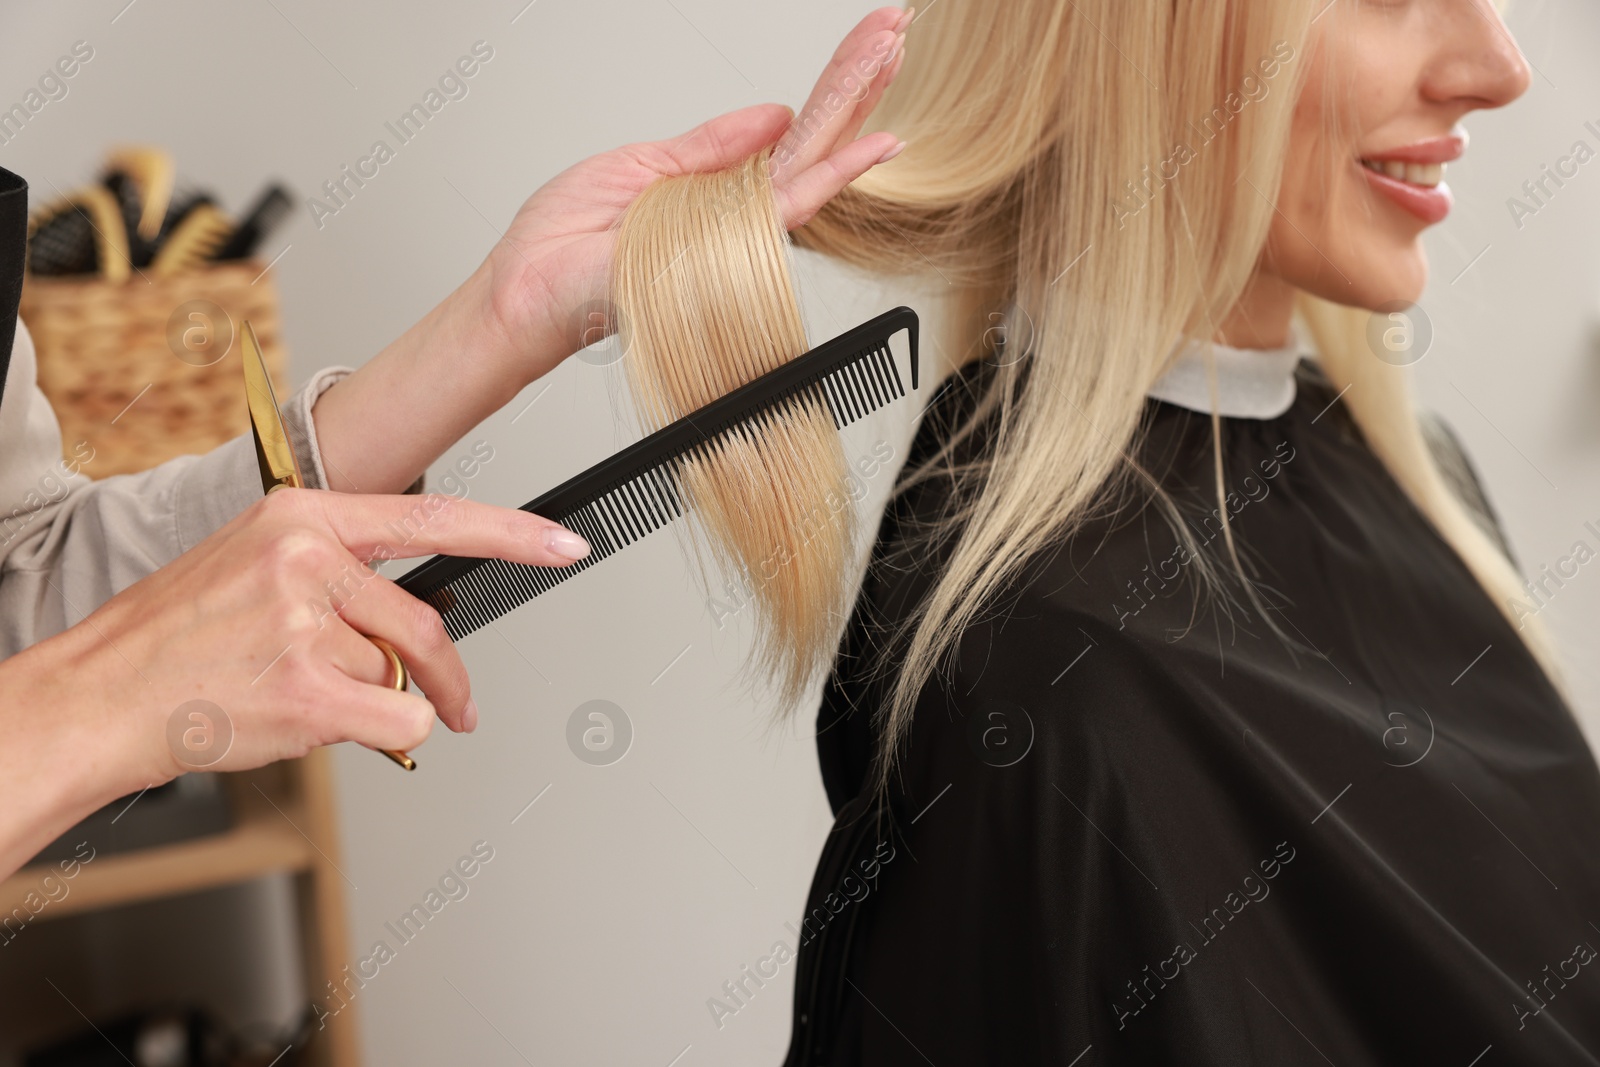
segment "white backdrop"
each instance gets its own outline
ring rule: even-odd
[[[657,537],[462,643],[483,715],[475,736],[436,735],[410,777],[362,749],[338,757],[353,950],[361,956],[478,841],[494,851],[466,887],[357,997],[370,1063],[746,1064],[777,1063],[787,1044],[792,965],[718,1026],[706,1002],[790,933],[829,821],[810,742],[810,711],[791,727],[772,728],[762,700],[739,687],[744,619],[721,626],[670,537]],[[440,299],[477,264],[524,196],[566,165],[609,146],[674,134],[721,110],[768,99],[798,105],[839,37],[872,5],[862,0],[812,0],[804,6],[724,0],[475,0],[324,5],[307,0],[109,0],[72,6],[8,5],[0,20],[0,106],[9,106],[80,39],[95,55],[0,153],[0,164],[28,177],[41,197],[89,178],[108,142],[145,141],[170,147],[184,175],[237,209],[270,176],[309,196],[360,156],[476,42],[493,51],[465,88],[320,228],[304,207],[272,241],[297,379],[331,363],[359,364]],[[1510,112],[1473,118],[1474,147],[1450,172],[1461,205],[1430,240],[1436,275],[1422,304],[1437,332],[1434,350],[1417,368],[1423,394],[1463,435],[1487,480],[1525,565],[1556,564],[1600,517],[1600,330],[1600,162],[1589,165],[1519,229],[1505,202],[1583,138],[1600,149],[1600,65],[1600,10],[1585,0],[1525,2],[1512,21],[1538,71],[1530,95]],[[471,487],[477,499],[516,505],[606,454],[629,435],[612,415],[617,370],[574,359],[465,439],[495,451]],[[1572,577],[1543,612],[1569,651],[1573,688],[1586,715],[1599,713],[1600,564]],[[808,263],[806,307],[817,340],[907,297]],[[591,699],[623,709],[635,734],[626,757],[606,767],[583,763],[567,745],[568,717]],[[903,454],[905,411],[853,430],[852,456],[883,440]]]

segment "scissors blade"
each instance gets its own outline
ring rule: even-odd
[[[304,484],[278,405],[256,335],[250,322],[244,321],[241,330],[242,357],[247,400],[263,487],[266,493],[282,487],[302,488]]]

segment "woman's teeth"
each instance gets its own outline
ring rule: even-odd
[[[1437,187],[1443,180],[1445,165],[1440,163],[1428,164],[1407,163],[1398,161],[1378,161],[1363,159],[1360,163],[1369,169],[1393,179],[1428,188]]]

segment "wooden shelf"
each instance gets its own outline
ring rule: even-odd
[[[226,832],[161,846],[101,855],[82,865],[73,879],[63,882],[58,865],[43,863],[27,867],[0,883],[0,919],[11,914],[32,893],[45,898],[44,878],[52,876],[70,888],[67,894],[47,904],[29,922],[60,918],[241,883],[279,873],[293,876],[300,932],[300,954],[307,997],[317,999],[325,982],[340,974],[348,960],[342,878],[334,858],[338,853],[329,753],[319,749],[306,757],[249,771],[224,774],[234,823]],[[360,1067],[356,1014],[351,1004],[315,1034],[307,1051],[311,1067]]]
[[[0,884],[0,915],[10,915],[15,907],[29,913],[23,902],[31,892],[44,899],[43,880],[52,875],[69,889],[68,895],[46,905],[32,921],[41,921],[99,909],[234,884],[272,873],[287,872],[296,873],[309,869],[315,856],[311,843],[281,815],[269,807],[251,813],[227,832],[168,845],[97,857],[66,882],[54,864],[25,867]]]

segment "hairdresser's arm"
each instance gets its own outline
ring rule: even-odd
[[[313,412],[331,489],[397,493],[462,436],[585,343],[589,309],[600,305],[607,290],[617,221],[642,191],[664,177],[725,169],[772,145],[774,190],[789,228],[800,226],[855,179],[904,147],[892,133],[857,135],[899,65],[911,13],[884,7],[865,18],[842,43],[799,116],[780,105],[760,105],[722,116],[672,140],[629,146],[588,159],[551,180],[525,203],[483,264],[459,289],[374,359],[323,395]]]

